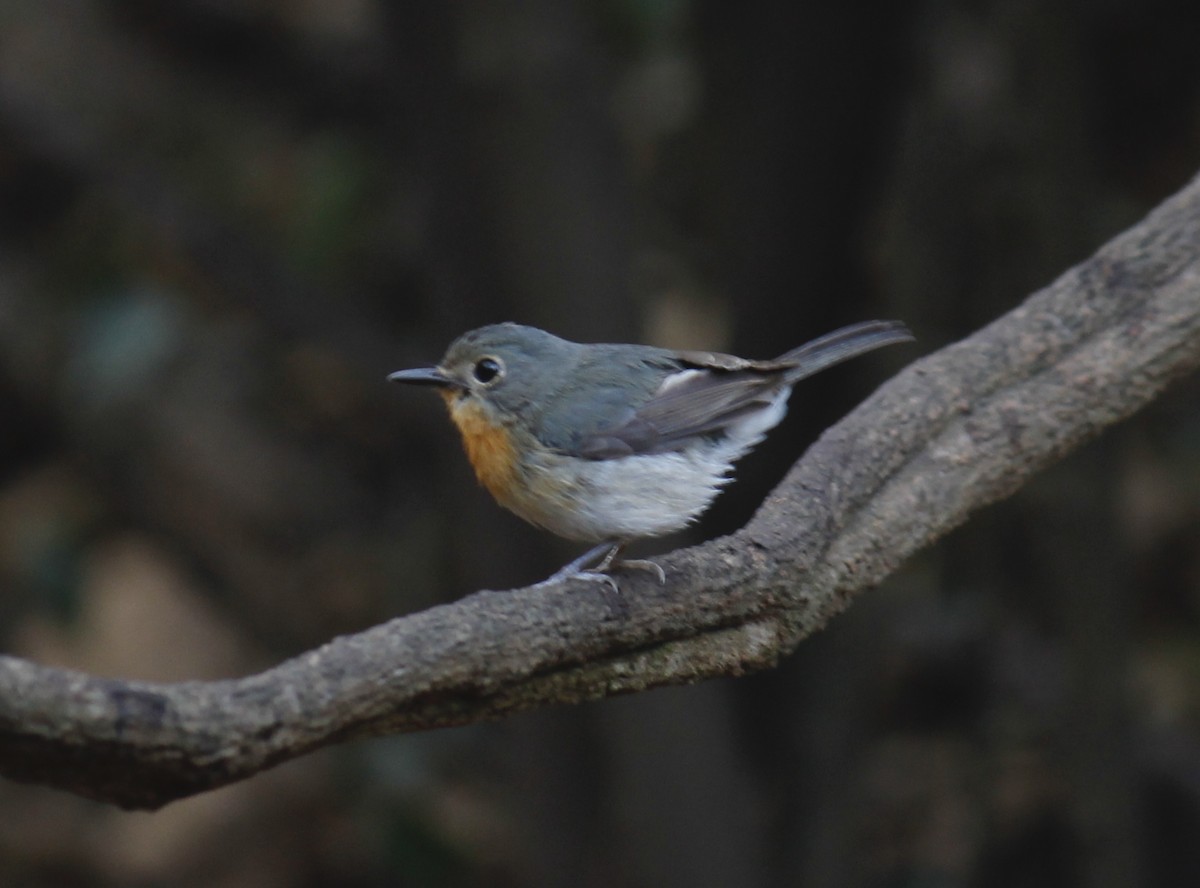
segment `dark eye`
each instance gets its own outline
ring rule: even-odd
[[[491,357],[485,357],[477,361],[473,369],[474,378],[479,382],[486,385],[497,379],[503,371],[503,366],[498,359]]]

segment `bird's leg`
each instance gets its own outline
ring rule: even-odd
[[[665,573],[659,564],[653,561],[642,559],[623,559],[619,557],[627,543],[621,542],[613,544],[606,556],[592,570],[606,575],[610,569],[632,568],[649,571],[656,574],[660,586],[665,584]]]
[[[656,574],[660,585],[665,583],[665,573],[657,563],[646,560],[626,560],[619,557],[626,544],[626,542],[602,542],[570,562],[538,585],[543,585],[573,579],[603,582],[615,592],[619,593],[619,587],[616,581],[610,574],[610,570],[629,568],[647,570]]]
[[[601,564],[608,564],[614,552],[619,546],[610,542],[604,542],[590,549],[564,566],[538,585],[546,585],[575,578],[605,582],[617,591],[617,583],[601,569],[585,567],[600,559]]]

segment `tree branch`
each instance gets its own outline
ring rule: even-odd
[[[1012,493],[1037,470],[1150,401],[1174,378],[1200,365],[1200,179],[1195,180],[1140,223],[1010,313],[963,341],[917,361],[819,439],[739,533],[659,559],[669,578],[664,588],[637,574],[621,577],[626,607],[615,612],[595,584],[486,591],[334,641],[258,675],[230,681],[165,684],[115,681],[0,656],[0,772],[14,779],[43,783],[128,807],[150,807],[241,779],[313,749],[349,738],[467,723],[554,703],[572,702],[767,668],[912,554],[962,522],[971,511]]]

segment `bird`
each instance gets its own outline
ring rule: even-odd
[[[542,583],[573,579],[601,581],[620,594],[613,572],[627,568],[645,569],[665,584],[663,567],[651,560],[621,558],[628,543],[677,531],[697,520],[731,478],[733,464],[752,449],[783,419],[795,383],[820,371],[883,346],[913,341],[913,335],[902,322],[875,320],[845,326],[768,360],[753,360],[715,352],[675,350],[644,345],[572,342],[534,327],[511,323],[493,324],[466,332],[452,342],[437,365],[391,372],[389,381],[435,388],[445,402],[478,481],[501,506],[534,525],[567,539],[595,544]]]

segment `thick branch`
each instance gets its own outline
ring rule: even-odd
[[[1153,399],[1171,379],[1200,366],[1200,183],[1198,178],[1135,227],[987,328],[910,366],[815,443],[740,533],[660,559],[669,576],[665,588],[637,574],[622,578],[626,608],[615,612],[595,584],[483,592],[346,637],[241,681],[170,684],[111,681],[0,657],[0,773],[132,807],[149,807],[246,777],[275,763],[350,737],[416,730],[499,717],[509,712],[761,669],[771,665],[907,557],[960,523],[972,510],[1012,493],[1038,469]]]

